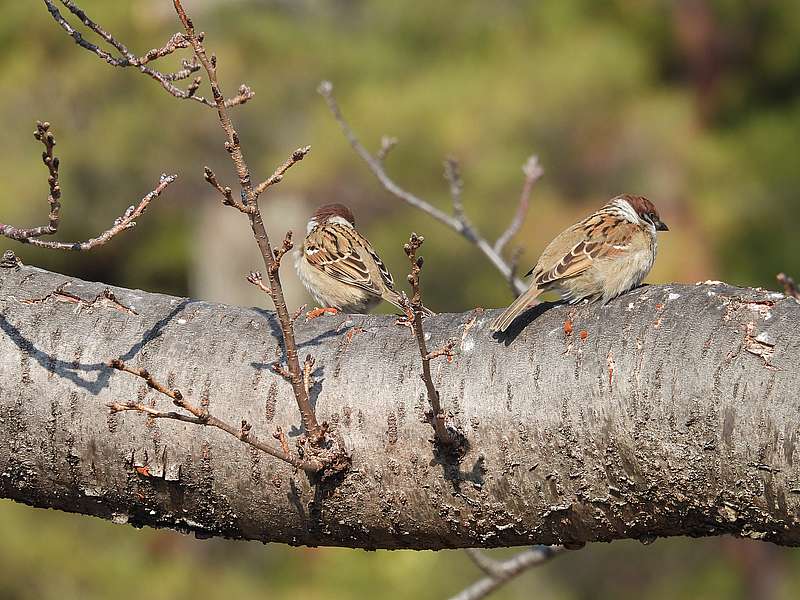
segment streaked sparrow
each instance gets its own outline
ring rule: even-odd
[[[640,284],[653,265],[657,249],[657,231],[668,231],[667,226],[662,222],[654,205],[645,197],[625,194],[614,198],[598,211],[559,234],[545,249],[534,268],[525,275],[534,275],[529,289],[516,299],[491,325],[492,331],[503,332],[542,293],[550,290],[559,292],[563,300],[573,303],[586,299],[590,301],[600,300],[604,303]]]
[[[347,313],[366,313],[383,299],[401,309],[400,296],[395,290],[392,276],[368,240],[356,230],[354,217],[349,208],[341,204],[330,204],[319,207],[307,223],[307,234],[301,247],[297,251],[295,265],[299,276],[305,287],[322,307],[334,308]]]

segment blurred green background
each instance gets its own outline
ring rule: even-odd
[[[619,192],[645,193],[658,206],[671,231],[661,237],[659,258],[649,282],[724,279],[734,284],[772,286],[778,270],[800,275],[798,143],[800,136],[800,7],[796,0],[590,0],[387,2],[359,0],[184,0],[218,57],[222,85],[231,94],[243,80],[257,92],[254,102],[233,111],[255,178],[263,178],[298,145],[312,144],[313,153],[264,199],[272,236],[301,227],[316,204],[347,202],[399,281],[404,264],[401,244],[412,229],[426,235],[426,303],[440,311],[504,305],[511,298],[505,284],[479,253],[456,234],[386,195],[348,146],[315,89],[322,78],[331,80],[344,113],[369,148],[376,149],[383,133],[401,139],[387,162],[389,172],[407,188],[449,211],[441,161],[449,154],[461,160],[468,214],[490,240],[500,234],[513,214],[522,182],[521,166],[530,154],[538,154],[546,173],[534,190],[530,215],[511,247],[523,247],[522,266],[530,265],[550,237]],[[64,196],[60,239],[81,240],[99,232],[155,185],[162,170],[181,175],[132,230],[91,254],[57,254],[0,240],[0,249],[13,248],[25,262],[83,278],[151,290],[247,304],[267,302],[250,291],[240,276],[260,264],[242,215],[223,208],[202,179],[202,165],[209,164],[229,185],[235,184],[213,110],[168,96],[156,83],[131,70],[115,69],[75,46],[38,2],[5,2],[0,23],[0,114],[2,122],[0,221],[34,226],[46,222],[46,173],[31,133],[38,118],[54,123]],[[172,532],[140,531],[83,517],[36,510],[2,501],[0,507],[0,598],[221,598],[240,593],[262,598],[442,598],[480,576],[462,552],[367,552],[333,549],[299,549],[215,540],[198,541]],[[499,598],[796,598],[800,593],[800,553],[762,543],[713,540],[661,540],[645,548],[635,541],[591,546],[529,573],[495,596]],[[177,27],[167,0],[83,0],[80,5],[139,54],[164,43]],[[308,302],[287,265],[284,275],[293,303]],[[165,71],[178,64],[174,57],[160,64]]]

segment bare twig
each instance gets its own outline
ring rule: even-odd
[[[90,42],[63,17],[53,0],[43,0],[50,14],[55,21],[79,46],[96,55],[109,65],[122,68],[133,67],[156,81],[169,93],[176,98],[193,100],[210,107],[216,107],[216,102],[195,94],[201,82],[196,78],[185,92],[172,83],[181,80],[200,70],[201,66],[196,61],[183,61],[181,70],[174,73],[167,73],[151,68],[149,63],[170,55],[181,49],[190,47],[189,40],[181,33],[175,33],[163,47],[153,49],[139,57],[92,19],[71,0],[60,0],[61,4],[89,30],[97,35],[107,44],[112,47],[114,51],[108,51]],[[224,101],[226,106],[230,107],[245,103],[254,97],[254,92],[244,84],[239,89],[239,94]],[[202,34],[197,35],[202,38]]]
[[[437,349],[427,353],[424,358],[431,360],[442,356],[446,357],[448,362],[452,362],[453,357],[455,356],[454,349],[456,343],[456,339],[449,339],[444,345]]]
[[[405,294],[401,294],[401,305],[406,313],[406,318],[411,327],[417,341],[422,362],[423,370],[421,377],[426,387],[428,400],[431,408],[431,421],[437,442],[446,447],[453,447],[459,439],[457,433],[449,428],[446,422],[447,418],[441,406],[439,393],[433,383],[430,365],[431,360],[440,356],[445,356],[451,357],[455,341],[451,340],[441,349],[429,352],[427,348],[423,326],[423,317],[426,313],[422,300],[420,281],[420,273],[424,262],[421,256],[417,257],[417,252],[424,242],[424,238],[412,232],[408,243],[404,244],[404,250],[411,264],[411,270],[408,278],[412,291],[412,295],[409,299]]]
[[[273,437],[278,440],[281,447],[283,451],[286,456],[290,456],[290,452],[287,439],[285,434],[280,426],[277,426],[274,434],[273,432]]]
[[[376,158],[382,163],[384,162],[389,153],[398,143],[398,138],[384,135],[381,139],[381,146],[376,155]]]
[[[183,34],[179,32],[174,34],[166,44],[160,48],[155,48],[150,50],[137,60],[139,65],[143,65],[149,62],[169,55],[173,53],[179,48],[183,49],[189,47],[189,44]],[[192,72],[199,70],[200,66],[195,63],[196,67]]]
[[[312,146],[304,146],[304,147],[296,149],[289,158],[277,168],[271,176],[257,186],[254,191],[256,197],[262,194],[267,189],[273,185],[280,182],[288,169],[298,162],[303,160],[310,151]]]
[[[220,193],[223,197],[222,203],[225,205],[236,207],[240,212],[247,213],[252,212],[253,208],[251,207],[247,207],[239,201],[234,198],[231,187],[223,186],[219,183],[215,174],[207,165],[204,169],[204,177],[206,181]]]
[[[458,205],[453,216],[447,214],[423,199],[402,188],[386,173],[383,163],[387,150],[387,143],[382,144],[382,148],[377,155],[372,155],[361,143],[344,117],[338,104],[333,95],[333,85],[328,81],[322,81],[317,90],[325,100],[333,116],[355,152],[361,157],[384,188],[390,193],[404,202],[422,211],[452,229],[477,246],[510,284],[513,292],[517,295],[521,294],[527,287],[522,281],[512,276],[511,266],[460,212],[461,208],[459,194]]]
[[[303,304],[294,311],[291,317],[291,323],[294,324],[297,320],[304,312],[307,307],[307,304]]]
[[[312,373],[315,362],[315,360],[311,354],[307,354],[303,366],[303,382],[306,390],[310,395],[310,391],[314,383]]]
[[[273,260],[270,266],[271,273],[276,279],[278,276],[278,271],[283,257],[293,248],[292,235],[292,231],[287,231],[281,245],[273,250]]]
[[[272,368],[275,373],[279,375],[287,381],[291,382],[292,378],[292,374],[279,362],[277,361],[272,364]]]
[[[53,153],[56,142],[48,122],[37,122],[37,129],[34,133],[35,138],[43,143],[45,150],[42,155],[43,162],[48,168],[48,179],[49,191],[48,200],[49,206],[48,225],[31,228],[20,228],[0,223],[0,235],[28,244],[45,248],[70,251],[87,251],[104,244],[118,234],[137,225],[135,220],[144,213],[152,200],[160,196],[164,189],[176,180],[177,176],[162,174],[158,185],[140,200],[138,205],[129,207],[124,214],[116,219],[113,225],[98,236],[82,242],[62,242],[41,240],[40,237],[57,233],[60,222],[61,192],[59,181],[59,160]]]
[[[463,187],[463,181],[461,175],[459,162],[453,157],[448,157],[444,163],[444,175],[445,179],[449,184],[454,216],[463,222],[466,220],[462,199]]]
[[[776,277],[778,281],[783,287],[786,295],[792,297],[800,302],[800,290],[797,285],[795,281],[790,277],[784,273],[779,273]]]
[[[452,597],[451,600],[480,600],[513,578],[533,567],[543,564],[564,551],[564,547],[556,546],[538,546],[523,551],[511,558],[501,562],[490,558],[478,549],[464,549],[473,561],[487,576],[473,584],[458,594]]]
[[[526,162],[522,169],[525,176],[523,187],[520,197],[517,210],[511,222],[506,230],[499,236],[494,245],[494,250],[500,254],[508,242],[518,233],[522,226],[529,209],[530,198],[533,187],[535,183],[544,173],[537,156],[533,155]]]
[[[256,286],[262,291],[268,295],[271,294],[270,288],[263,283],[263,278],[260,272],[254,271],[255,272],[250,272],[246,279],[250,283]]]
[[[137,402],[121,403],[108,403],[112,413],[131,411],[143,413],[154,419],[171,419],[219,429],[272,456],[286,462],[299,469],[313,473],[320,471],[323,467],[321,462],[312,458],[302,459],[291,455],[284,439],[279,450],[261,441],[251,433],[251,426],[244,420],[238,428],[211,414],[206,408],[194,404],[185,398],[180,390],[167,387],[154,378],[146,369],[130,367],[120,360],[114,359],[107,364],[111,368],[129,373],[143,379],[149,387],[172,399],[173,403],[190,414],[186,414],[172,411],[162,411]]]

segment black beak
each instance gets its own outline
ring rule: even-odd
[[[657,220],[655,224],[655,229],[658,231],[669,231],[669,229],[666,224],[659,220]]]

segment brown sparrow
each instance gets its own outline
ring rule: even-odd
[[[321,306],[334,308],[347,313],[366,313],[383,299],[401,309],[400,296],[395,290],[392,276],[368,240],[356,230],[354,217],[349,208],[341,204],[330,204],[319,207],[308,222],[307,233],[301,248],[297,251],[295,264],[298,275],[306,288]]]
[[[558,291],[564,300],[574,304],[585,299],[592,301],[600,300],[604,303],[640,284],[653,265],[657,249],[656,231],[668,231],[668,227],[661,221],[654,205],[646,197],[624,194],[613,199],[598,211],[559,234],[545,249],[534,268],[525,275],[534,275],[529,289],[517,298],[491,325],[492,331],[503,332],[543,291]]]

